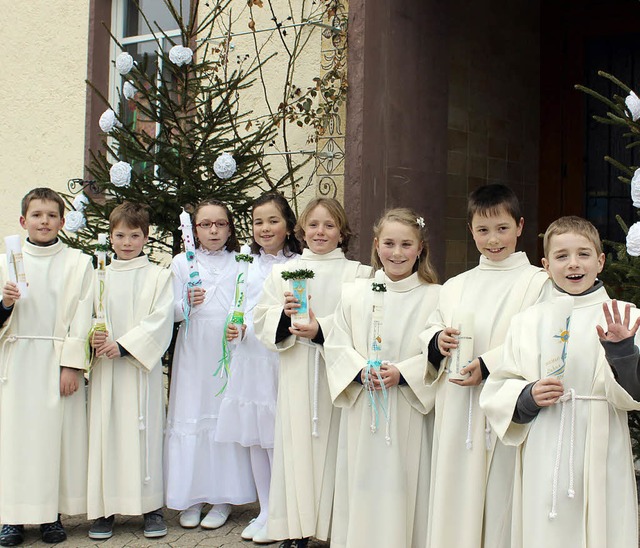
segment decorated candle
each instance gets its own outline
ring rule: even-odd
[[[108,249],[107,237],[107,233],[100,233],[98,236],[98,243],[96,247],[95,254],[97,258],[97,270],[96,274],[97,280],[97,288],[98,304],[96,312],[96,325],[104,324],[105,317],[104,304],[104,295],[106,271],[106,257]]]
[[[21,299],[27,298],[28,294],[28,286],[25,272],[20,238],[19,235],[5,236],[6,259],[7,258],[8,271],[10,280],[18,285],[20,293]]]
[[[314,277],[314,272],[306,269],[301,269],[293,271],[283,271],[281,275],[284,279],[289,281],[290,290],[301,306],[291,317],[291,323],[307,324],[311,323],[309,303],[309,280]]]
[[[458,341],[458,347],[452,350],[449,362],[449,379],[464,380],[469,377],[469,373],[465,374],[460,373],[474,358],[474,314],[462,312],[458,314],[454,317],[453,326],[459,331],[459,335],[456,337]]]
[[[386,289],[384,284],[385,278],[384,271],[381,269],[375,272],[373,285],[372,326],[372,338],[370,348],[369,357],[370,361],[375,362],[378,366],[380,365],[382,346],[382,340],[381,336],[382,330],[384,295]]]
[[[545,376],[553,376],[559,379],[564,377],[567,358],[567,351],[570,335],[570,323],[575,299],[568,295],[562,295],[540,305],[548,308],[541,317],[543,318],[540,332],[544,334],[542,339],[544,343],[540,350]]]
[[[253,258],[250,254],[251,250],[249,246],[245,244],[241,247],[240,254],[236,255],[235,259],[238,263],[238,270],[236,276],[236,280],[234,296],[234,305],[229,323],[237,324],[241,334],[241,327],[244,322],[244,317],[246,306],[247,279],[249,264],[253,262]],[[240,335],[230,342],[237,343],[240,341]]]
[[[182,233],[182,238],[184,245],[186,257],[189,269],[189,278],[188,283],[189,287],[193,287],[200,286],[202,282],[197,267],[197,263],[195,253],[195,240],[193,235],[193,231],[190,214],[183,210],[180,216],[180,229]]]

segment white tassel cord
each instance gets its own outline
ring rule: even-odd
[[[314,376],[313,399],[313,407],[312,430],[312,437],[319,437],[318,428],[319,419],[318,412],[318,402],[319,380],[319,372],[320,352],[319,347],[315,344],[314,365]]]
[[[47,336],[29,336],[9,335],[4,341],[2,347],[2,352],[6,357],[5,348],[8,343],[14,343],[19,340],[49,340],[53,341],[64,342],[64,338],[59,337]],[[5,356],[2,366],[2,373],[0,377],[0,384],[5,384],[8,379],[8,361]]]
[[[467,428],[467,436],[465,444],[467,449],[470,450],[473,448],[472,430],[473,420],[473,402],[474,390],[473,386],[468,388],[469,394],[468,421]]]
[[[569,484],[567,494],[568,498],[572,499],[575,497],[574,480],[574,462],[575,440],[576,400],[595,401],[607,401],[606,397],[602,396],[582,396],[576,395],[574,389],[570,389],[562,395],[558,401],[561,406],[560,422],[559,426],[557,447],[554,468],[552,484],[552,503],[548,518],[553,521],[557,516],[557,503],[559,476],[561,460],[562,444],[564,433],[564,429],[566,406],[567,402],[571,402],[571,417],[569,447]]]
[[[145,454],[144,471],[144,484],[148,483],[151,479],[149,472],[149,448],[148,435],[146,427],[146,418],[148,417],[149,405],[148,374],[139,369],[138,374],[139,398],[138,399],[139,416],[138,417],[140,434],[144,437]]]

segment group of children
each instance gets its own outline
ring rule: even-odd
[[[481,256],[478,266],[439,285],[430,261],[426,221],[408,208],[387,210],[373,227],[372,268],[346,258],[351,233],[343,207],[332,198],[313,199],[297,220],[285,199],[278,193],[265,193],[252,206],[253,239],[244,324],[229,323],[238,272],[239,244],[230,210],[216,199],[198,203],[192,216],[198,246],[194,256],[177,255],[170,270],[151,264],[144,253],[150,220],[146,207],[128,202],[115,207],[110,217],[110,236],[114,257],[97,291],[89,257],[62,244],[56,235],[64,224],[64,202],[50,189],[34,189],[23,200],[20,222],[29,235],[22,254],[30,292],[23,298],[0,260],[3,287],[0,321],[0,546],[15,546],[24,540],[24,523],[39,523],[44,542],[59,542],[67,538],[59,514],[88,513],[91,539],[111,538],[115,514],[144,515],[144,535],[151,538],[166,535],[162,506],[180,510],[181,527],[220,528],[235,505],[259,500],[260,513],[240,534],[258,545],[278,541],[281,548],[305,548],[312,536],[336,547],[479,548],[638,547],[636,490],[626,411],[640,408],[640,374],[636,339],[640,316],[632,305],[611,301],[597,276],[605,265],[599,235],[587,220],[563,216],[545,231],[543,271],[515,249],[524,224],[516,195],[504,185],[486,185],[469,196],[469,228]],[[166,427],[161,359],[171,341],[174,321],[180,323],[174,351]],[[293,293],[289,280],[297,272],[309,278],[309,302]],[[106,328],[91,328],[99,292],[106,311]],[[202,283],[191,285],[190,262],[195,260]],[[229,378],[217,373],[230,347]],[[87,406],[83,372],[89,368]]]

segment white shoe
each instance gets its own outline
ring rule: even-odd
[[[200,521],[200,526],[205,529],[215,529],[223,526],[226,522],[231,512],[231,504],[220,504],[218,505],[214,505],[205,517]]]
[[[267,524],[265,523],[259,531],[255,533],[252,539],[254,543],[259,544],[271,544],[277,542],[276,540],[270,538],[267,533],[268,533]]]
[[[193,528],[197,527],[200,523],[201,515],[203,504],[199,503],[191,506],[191,507],[181,512],[179,520],[180,525],[184,528]]]
[[[244,540],[252,540],[255,534],[262,528],[264,524],[256,521],[256,518],[253,518],[241,533],[241,538]]]

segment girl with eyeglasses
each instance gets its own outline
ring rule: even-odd
[[[255,501],[256,497],[248,448],[232,443],[219,443],[215,441],[218,417],[222,397],[216,397],[225,384],[225,379],[215,373],[223,353],[222,342],[226,321],[233,299],[237,266],[235,259],[239,246],[232,217],[226,205],[216,200],[211,199],[199,203],[191,215],[197,247],[195,254],[202,285],[188,288],[189,266],[185,253],[178,254],[171,263],[174,276],[174,313],[176,322],[181,322],[175,348],[172,371],[170,397],[165,442],[166,503],[169,508],[181,510],[180,525],[186,528],[201,527],[211,529],[223,526],[231,511],[231,504],[244,504]],[[214,505],[201,520],[204,504]],[[233,468],[233,473],[218,473]],[[190,309],[186,320],[185,307]]]

